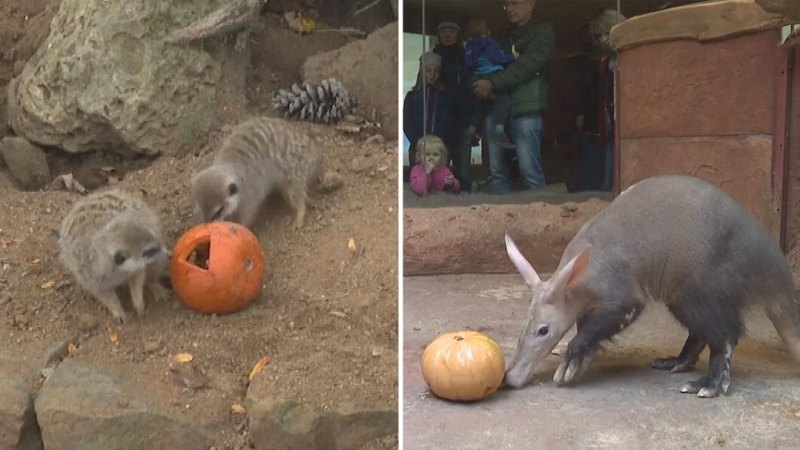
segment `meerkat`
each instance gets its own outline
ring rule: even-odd
[[[209,222],[219,220],[230,221],[243,224],[261,238],[265,225],[266,200],[275,189],[281,192],[294,212],[294,227],[303,228],[307,205],[311,204],[308,191],[318,183],[321,175],[321,143],[297,125],[284,119],[260,117],[248,120],[236,126],[226,138],[213,157],[211,165],[195,174],[191,181],[191,194],[193,203],[202,220]]]
[[[158,283],[158,276],[165,270],[170,251],[164,246],[158,217],[141,198],[118,189],[108,189],[92,193],[78,200],[62,221],[58,239],[60,261],[81,286],[103,304],[117,321],[125,323],[128,319],[116,290],[127,285],[137,316],[143,316],[145,309],[143,293],[145,287],[156,297],[163,297],[165,290]]]

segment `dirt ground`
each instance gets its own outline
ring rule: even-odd
[[[331,128],[312,126],[324,135],[327,169],[337,171],[345,180],[344,188],[320,197],[320,208],[312,210],[304,230],[290,228],[291,215],[284,205],[271,218],[266,251],[268,270],[263,297],[239,313],[222,316],[197,314],[183,307],[173,295],[169,302],[149,302],[145,318],[118,326],[99,304],[79,289],[59,263],[54,231],[79,194],[61,191],[22,192],[0,181],[0,333],[8,350],[28,355],[44,355],[49,346],[64,340],[77,343],[77,350],[69,357],[135,374],[136,380],[171,411],[207,426],[215,435],[221,448],[248,448],[241,418],[231,413],[231,405],[244,403],[247,374],[260,358],[267,355],[272,361],[261,373],[285,388],[283,394],[327,408],[346,401],[366,406],[397,407],[397,289],[397,141],[364,144],[365,136],[347,136]],[[97,167],[113,165],[123,188],[142,192],[161,218],[170,246],[195,220],[188,198],[189,177],[209,156],[224,135],[224,127],[252,114],[272,115],[268,101],[275,89],[299,80],[298,70],[305,57],[347,43],[330,35],[301,37],[283,28],[278,16],[271,16],[269,29],[251,36],[253,53],[246,105],[220,105],[224,119],[219,128],[195,154],[179,158],[163,157],[150,161],[125,161],[94,155],[68,159],[53,149],[47,151],[54,176],[69,170],[83,174],[88,185]],[[47,35],[47,24],[57,8],[58,0],[7,0],[0,5],[0,136],[12,133],[5,125],[6,84]],[[171,354],[190,352],[196,365],[211,379],[205,388],[192,391],[175,382],[168,369]],[[374,442],[377,448],[396,448],[396,435]],[[294,59],[277,62],[272,52],[293,49]],[[357,252],[348,251],[348,239],[355,239]],[[111,342],[108,331],[117,332],[117,342]]]

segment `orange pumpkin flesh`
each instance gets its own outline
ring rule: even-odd
[[[171,277],[172,285],[179,299],[188,307],[198,312],[224,314],[242,309],[254,300],[260,293],[266,265],[263,251],[257,238],[251,231],[242,225],[230,222],[212,222],[196,226],[187,231],[175,244],[171,261]]]
[[[504,357],[498,344],[485,334],[473,331],[464,331],[443,334],[439,336],[428,345],[422,356],[422,367],[423,377],[433,393],[444,399],[460,401],[471,401],[483,399],[494,393],[503,380],[505,365]]]

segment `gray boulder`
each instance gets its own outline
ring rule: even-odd
[[[307,403],[300,403],[280,396],[281,388],[264,376],[254,378],[248,388],[246,399],[248,415],[250,440],[256,450],[263,450],[279,448],[287,450],[340,449],[361,448],[378,438],[398,433],[398,414],[397,409],[354,405],[342,403],[333,408],[324,409],[320,406]]]
[[[22,137],[7,137],[0,140],[0,154],[9,172],[19,183],[23,189],[30,190],[39,189],[43,187],[50,181],[51,175],[48,163],[44,151],[32,144]]]
[[[0,448],[14,450],[42,450],[41,436],[34,412],[33,397],[38,377],[33,361],[27,361],[0,355]]]
[[[191,0],[176,2],[154,0],[63,0],[51,24],[49,36],[9,86],[8,121],[15,132],[35,143],[56,146],[75,153],[97,150],[129,150],[144,154],[180,154],[192,148],[216,122],[216,106],[243,99],[244,83],[249,51],[235,51],[237,25],[217,28],[212,40],[164,39],[227,5],[259,6],[262,0]]]
[[[161,410],[142,388],[130,382],[121,373],[105,371],[68,359],[57,366],[42,388],[35,402],[35,408],[45,448],[49,450],[126,450],[159,448],[181,450],[207,449],[213,445],[213,441],[199,425],[192,424]]]

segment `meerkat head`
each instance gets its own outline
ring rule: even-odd
[[[170,252],[155,231],[138,223],[136,217],[128,215],[122,215],[111,222],[96,235],[94,240],[98,250],[98,256],[104,266],[108,268],[106,272],[113,281],[121,282],[132,274],[140,271],[155,263],[161,263],[170,257]]]
[[[200,172],[193,177],[191,189],[192,200],[203,221],[210,222],[221,220],[230,221],[236,221],[240,197],[240,183],[233,169],[229,166],[212,166]]]

